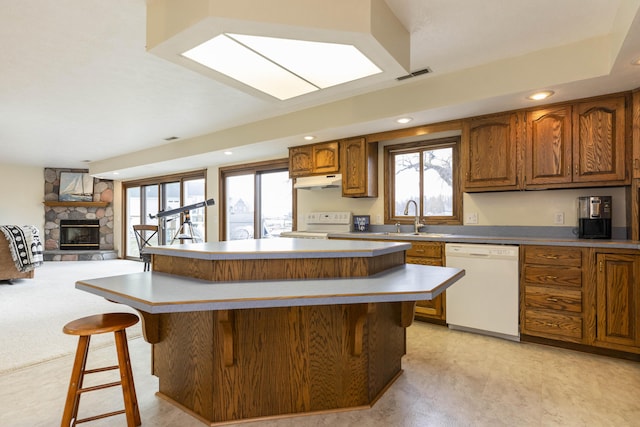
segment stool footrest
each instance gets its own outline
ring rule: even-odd
[[[76,420],[75,423],[76,424],[93,421],[109,417],[118,415],[126,413],[125,412],[124,408],[123,410],[111,412],[90,417],[82,419]]]
[[[90,387],[78,389],[77,394],[81,394],[81,393],[94,391],[108,388],[121,385],[121,381],[116,381],[118,382],[114,382],[102,384]]]
[[[102,372],[119,369],[119,366],[117,365],[112,365],[114,366],[110,366],[101,368],[97,368],[89,370],[83,370],[84,374],[90,374]]]

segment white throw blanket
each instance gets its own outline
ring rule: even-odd
[[[39,235],[38,229],[34,226],[27,225],[25,226],[5,225],[7,226],[0,226],[0,229],[4,234],[9,244],[11,254],[17,269],[21,272],[28,272],[43,264],[44,259],[43,254],[43,247]]]

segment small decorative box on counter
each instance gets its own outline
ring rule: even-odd
[[[354,229],[352,230],[355,232],[365,232],[369,231],[370,217],[369,215],[354,215],[353,218]]]

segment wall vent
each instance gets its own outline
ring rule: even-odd
[[[410,78],[433,72],[428,67],[423,69],[412,72],[409,74],[402,76],[398,77],[397,80],[400,81]]]

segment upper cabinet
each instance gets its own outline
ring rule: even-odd
[[[348,197],[378,197],[377,163],[378,159],[378,142],[368,143],[365,138],[354,138],[341,141],[341,165],[340,169],[342,174],[342,195]]]
[[[463,154],[465,173],[464,191],[497,191],[531,189],[630,185],[630,150],[627,114],[627,96],[620,95],[537,109],[466,120],[463,127]]]
[[[517,144],[521,119],[519,113],[509,113],[467,120],[463,121],[461,153],[462,165],[464,169],[463,188],[466,192],[481,191],[501,191],[518,189]]]
[[[573,114],[573,145],[574,165],[573,182],[585,183],[606,182],[611,185],[624,185],[630,183],[626,165],[626,131],[625,108],[626,100],[625,96],[620,96],[591,102],[584,102],[575,104]]]
[[[289,174],[291,178],[338,173],[342,174],[342,197],[378,197],[378,142],[367,142],[365,138],[359,137],[344,140],[293,147],[289,147]]]
[[[573,169],[572,162],[571,106],[561,106],[553,108],[545,109],[528,112],[526,121],[527,131],[527,139],[525,157],[525,171],[526,183],[528,187],[547,187],[551,184],[565,184],[571,182]]]
[[[296,177],[314,175],[337,173],[339,170],[339,143],[335,141],[289,148],[289,174],[292,178]]]

